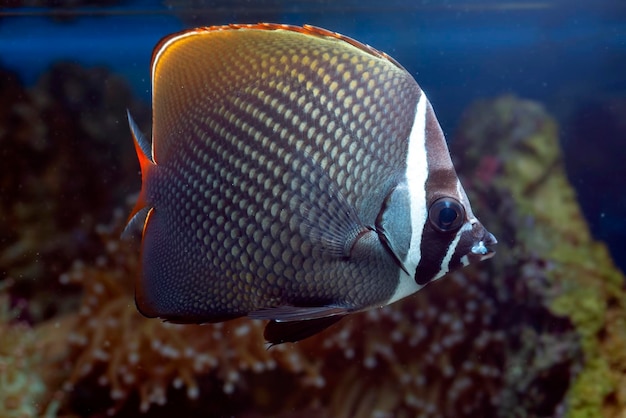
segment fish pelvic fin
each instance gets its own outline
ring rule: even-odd
[[[152,208],[144,206],[132,214],[127,221],[126,225],[121,235],[122,239],[129,239],[132,237],[138,237],[139,231],[143,231],[145,229],[146,221],[148,220],[148,216]]]
[[[151,145],[141,132],[127,109],[127,116],[137,155],[140,165],[142,181],[142,185],[140,193],[136,203],[127,220],[127,224],[122,234],[122,237],[127,237],[136,229],[136,225],[140,225],[144,226],[148,213],[152,208],[148,207],[147,196],[147,181],[150,170],[156,165],[152,157]]]
[[[264,333],[264,337],[269,344],[269,349],[273,346],[287,342],[297,342],[319,333],[342,319],[345,315],[330,316],[299,321],[281,322],[272,320],[267,324]]]
[[[296,342],[314,335],[331,326],[350,313],[348,309],[343,307],[335,306],[302,307],[294,306],[279,306],[263,308],[249,313],[247,316],[253,319],[269,319],[264,332],[264,336],[267,342],[272,346],[288,342]]]

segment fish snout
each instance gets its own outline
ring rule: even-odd
[[[490,247],[497,244],[497,240],[495,236],[484,228],[483,226],[479,224],[480,225],[479,229],[480,231],[477,235],[478,237],[471,248],[469,256],[476,261],[482,261],[490,258],[495,255],[495,251]]]

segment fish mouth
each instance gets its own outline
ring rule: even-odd
[[[481,240],[475,243],[470,250],[473,255],[478,257],[479,261],[487,260],[495,255],[495,250],[491,249],[490,247],[497,244],[497,240],[494,235],[489,232],[485,230],[485,232]]]

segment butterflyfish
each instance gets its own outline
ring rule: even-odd
[[[136,304],[141,314],[178,323],[218,322],[244,316],[268,321],[264,335],[271,344],[297,341],[321,331],[351,313],[382,307],[408,296],[454,269],[492,257],[496,239],[476,218],[451,161],[445,139],[430,102],[409,72],[387,54],[340,34],[312,26],[299,27],[275,24],[241,24],[188,30],[165,37],[154,48],[151,67],[153,121],[151,142],[144,138],[129,113],[128,117],[143,175],[141,191],[127,228],[143,224],[140,274],[135,284]]]

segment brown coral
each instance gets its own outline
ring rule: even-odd
[[[146,115],[146,105],[134,104],[128,85],[120,78],[101,68],[85,69],[76,65],[59,63],[43,76],[34,88],[25,89],[14,74],[0,70],[0,148],[3,162],[0,169],[0,279],[11,278],[16,282],[10,291],[15,296],[30,301],[27,314],[34,323],[72,307],[66,302],[74,293],[59,285],[57,278],[77,258],[92,260],[100,252],[94,230],[99,220],[110,219],[110,211],[115,202],[122,203],[131,188],[138,187],[139,179],[124,174],[133,171],[136,160],[124,116],[126,107],[130,104],[139,116]]]
[[[563,399],[580,364],[579,342],[568,319],[555,316],[547,306],[562,291],[550,276],[556,262],[547,256],[534,235],[517,226],[530,219],[511,193],[514,188],[499,189],[500,177],[510,178],[515,172],[497,171],[490,181],[476,187],[477,212],[489,217],[497,212],[499,219],[486,222],[500,226],[500,237],[518,242],[513,248],[503,247],[493,263],[459,272],[390,307],[351,316],[325,332],[299,343],[282,345],[266,350],[262,337],[262,323],[245,319],[203,326],[166,324],[139,316],[132,301],[132,284],[137,272],[137,250],[118,241],[123,216],[119,214],[112,227],[98,227],[106,253],[93,263],[77,263],[61,281],[80,284],[84,289],[83,301],[69,340],[71,361],[64,412],[92,416],[102,414],[131,415],[139,410],[156,417],[173,411],[206,412],[216,415],[241,414],[317,414],[342,417],[359,416],[409,416],[442,417],[549,416],[562,413],[568,408]],[[516,110],[525,126],[515,128],[517,139],[511,144],[523,144],[535,136],[547,117],[542,112],[529,112],[522,102]],[[569,229],[550,228],[539,220],[539,236],[569,234]],[[531,161],[538,156],[530,155],[528,165],[552,170],[551,166]],[[493,157],[506,162],[509,149],[504,148]],[[555,136],[540,130],[543,141],[555,141]]]
[[[41,361],[41,356],[38,352],[39,347],[35,333],[28,324],[16,320],[17,310],[10,306],[10,298],[5,287],[10,283],[5,282],[0,287],[0,389],[0,416],[10,418],[32,417],[38,413],[38,407],[45,393],[45,387],[42,376],[38,374],[37,368]]]
[[[122,223],[118,221],[115,228],[100,227],[99,231],[106,243],[107,255],[98,259],[94,267],[77,262],[71,272],[61,278],[64,283],[81,283],[86,289],[75,330],[69,335],[72,363],[71,388],[108,393],[107,412],[111,414],[127,411],[134,396],[139,396],[139,410],[144,412],[165,404],[175,391],[183,389],[189,399],[245,399],[245,404],[224,401],[222,405],[208,405],[208,409],[228,414],[247,411],[285,412],[290,408],[305,409],[323,407],[334,416],[370,416],[373,410],[377,416],[424,414],[430,416],[473,416],[479,412],[484,415],[493,408],[502,376],[505,333],[493,329],[497,309],[481,289],[487,276],[469,278],[459,274],[424,293],[388,308],[349,317],[341,326],[298,344],[279,345],[268,350],[262,337],[263,323],[244,319],[202,326],[169,324],[141,317],[135,309],[129,284],[136,273],[136,254],[116,239]],[[284,392],[276,392],[275,382],[290,382]],[[447,298],[454,293],[467,294],[469,298]],[[74,395],[73,408],[81,402]],[[477,384],[483,389],[476,393]]]

